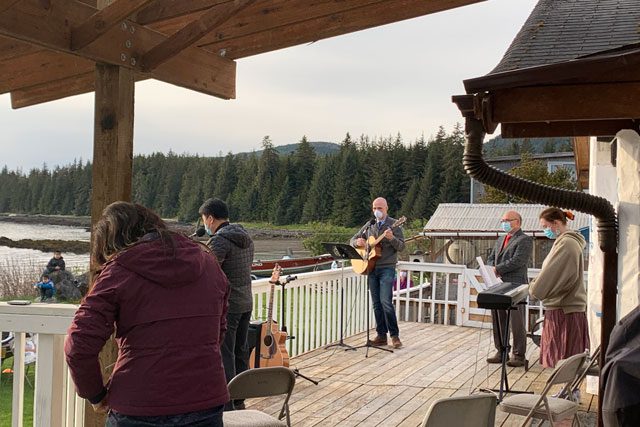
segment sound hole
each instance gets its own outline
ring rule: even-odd
[[[268,347],[270,347],[273,343],[273,337],[269,335],[264,337],[264,345]]]

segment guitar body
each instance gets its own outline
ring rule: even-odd
[[[261,327],[260,338],[260,349],[254,348],[252,351],[249,362],[250,368],[280,366],[289,367],[289,357],[285,344],[287,336],[286,332],[278,330],[277,323],[272,320],[271,327],[271,331],[268,330],[269,322],[265,322]],[[256,351],[259,351],[259,357],[258,364],[256,367]]]
[[[364,260],[351,260],[353,270],[358,274],[368,274],[374,269],[376,261],[381,255],[381,245],[375,243],[376,239],[372,236],[368,238],[367,247],[370,249],[364,248],[356,248],[356,250],[361,256]],[[375,246],[371,246],[373,243]]]

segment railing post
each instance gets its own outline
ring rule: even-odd
[[[63,351],[63,343],[64,337],[60,335],[46,334],[38,334],[38,340],[35,389],[34,404],[34,426],[39,427],[55,427],[64,425],[63,403],[65,400],[62,393],[64,380],[63,379],[64,368]]]
[[[12,418],[12,427],[22,427],[23,423],[24,399],[25,357],[25,352],[26,334],[23,332],[16,332],[14,338],[14,348],[13,387]]]

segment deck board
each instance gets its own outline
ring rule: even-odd
[[[291,367],[300,369],[301,373],[320,382],[317,386],[299,377],[290,401],[292,426],[419,426],[432,402],[442,397],[475,394],[482,388],[498,388],[500,381],[500,366],[487,364],[485,358],[494,351],[489,330],[463,327],[401,322],[400,327],[404,347],[391,353],[373,349],[360,348],[355,351],[345,351],[343,346],[316,350],[291,359]],[[508,368],[509,384],[513,390],[541,392],[551,370],[542,368],[539,362],[539,349],[529,341],[527,355],[531,365],[528,372],[521,368]],[[281,398],[248,399],[247,406],[276,416],[281,406]],[[597,406],[597,398],[587,393],[583,385],[580,417],[589,426]],[[511,415],[496,410],[496,426],[517,426],[523,421],[523,417]],[[344,340],[348,345],[357,346],[366,343],[366,334],[359,334]]]

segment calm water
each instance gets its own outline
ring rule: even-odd
[[[37,224],[20,224],[5,222],[0,222],[0,236],[4,236],[13,240],[27,239],[40,240],[48,239],[90,241],[90,233],[83,228],[77,227]],[[300,240],[290,239],[255,240],[255,259],[280,259],[286,254],[288,249],[292,251],[295,257],[309,256],[309,252],[304,249]],[[52,256],[52,253],[43,252],[36,250],[11,248],[0,245],[0,266],[12,263],[23,265],[38,265],[42,264],[43,268]],[[87,267],[89,258],[88,254],[75,254],[67,252],[63,256],[68,267]]]

